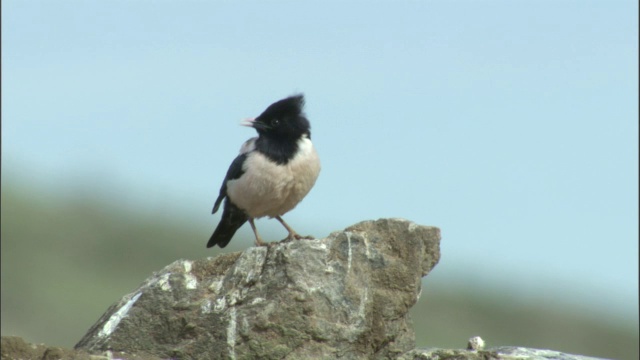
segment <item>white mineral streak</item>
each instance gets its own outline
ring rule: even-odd
[[[348,272],[350,271],[352,262],[352,250],[351,237],[352,233],[347,231],[345,233],[347,238],[348,244]]]
[[[198,284],[197,278],[192,274],[186,274],[184,275],[185,281],[185,287],[188,289],[196,289]]]
[[[227,343],[229,350],[229,355],[230,359],[235,360],[236,358],[235,350],[236,330],[237,323],[236,314],[236,308],[232,307],[229,312],[229,324],[227,328]]]
[[[100,332],[98,333],[98,337],[106,337],[110,335],[116,328],[121,320],[125,317],[130,309],[135,303],[141,295],[143,293],[139,292],[130,299],[130,300],[114,313],[104,325]]]

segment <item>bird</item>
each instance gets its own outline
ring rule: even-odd
[[[282,216],[297,206],[313,187],[321,170],[319,157],[311,141],[310,124],[304,112],[305,99],[303,94],[296,94],[275,102],[267,107],[258,117],[244,120],[241,125],[253,127],[259,136],[251,138],[242,144],[240,151],[229,167],[212,210],[212,214],[216,213],[224,199],[224,206],[221,219],[207,244],[207,249],[217,245],[222,249],[229,243],[237,230],[248,221],[254,233],[256,246],[268,246],[259,234],[254,221],[263,217],[275,218],[284,226],[289,235],[283,241],[310,239],[314,237],[300,235],[283,220]]]

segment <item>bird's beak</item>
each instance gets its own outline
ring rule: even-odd
[[[244,126],[252,127],[256,129],[257,130],[262,130],[269,129],[269,126],[265,125],[263,122],[257,121],[256,122],[256,118],[247,118],[249,119],[244,119],[240,124]]]
[[[249,118],[242,120],[239,124],[243,126],[254,127],[255,119],[256,118]]]

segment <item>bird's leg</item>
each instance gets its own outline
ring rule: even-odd
[[[258,246],[268,246],[268,244],[262,240],[261,236],[260,236],[254,223],[254,219],[253,218],[249,218],[248,220],[254,233],[255,237],[255,245]]]
[[[299,240],[302,239],[311,239],[315,238],[312,236],[302,236],[296,233],[281,217],[282,216],[276,216],[275,218],[285,227],[288,232],[288,236],[283,240],[288,241],[295,239]]]

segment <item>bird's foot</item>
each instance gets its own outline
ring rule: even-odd
[[[314,237],[310,235],[304,236],[298,234],[294,232],[290,232],[287,237],[282,240],[281,242],[287,242],[295,240],[308,239],[314,239]]]
[[[261,239],[262,238],[256,237],[255,244],[255,246],[269,246],[269,243],[266,242]]]

